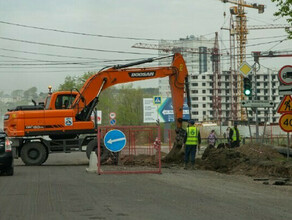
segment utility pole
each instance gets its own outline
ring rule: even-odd
[[[257,95],[257,79],[256,72],[257,72],[256,68],[256,64],[260,65],[259,64],[259,57],[256,53],[258,52],[255,52],[254,57],[254,76],[255,80],[253,81],[255,81],[254,92],[254,98],[252,99],[258,100]],[[256,117],[255,115],[256,125],[256,142],[260,141],[259,140],[259,130],[258,113],[258,109],[256,106],[255,111],[255,113]]]

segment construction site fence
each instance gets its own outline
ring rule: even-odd
[[[159,124],[156,126],[100,126],[98,130],[98,144],[99,142],[98,151],[98,174],[119,174],[142,173],[161,173],[161,130]],[[101,161],[101,149],[100,144],[107,132],[114,129],[122,131],[126,137],[126,145],[120,152],[114,153],[110,153],[111,155],[110,160],[105,162]]]

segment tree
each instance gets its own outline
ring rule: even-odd
[[[117,116],[119,119],[118,125],[139,125],[143,124],[143,93],[141,89],[140,88],[136,89],[131,85],[126,85],[128,86],[122,86],[120,90],[119,88],[119,93],[116,99],[118,105],[117,110]]]
[[[30,89],[24,91],[23,94],[25,100],[29,100],[38,98],[37,92],[37,88],[36,87],[33,87],[29,88]]]
[[[23,94],[24,91],[22,90],[13,90],[11,93],[12,98],[14,99],[18,99],[22,98]]]
[[[76,89],[80,90],[84,84],[87,79],[94,74],[96,74],[93,72],[89,72],[85,73],[81,76],[77,77],[67,76],[65,77],[65,81],[64,83],[59,85],[58,90],[61,91],[71,91],[72,89]]]
[[[285,17],[288,23],[292,25],[292,1],[290,0],[271,0],[272,2],[276,2],[277,7],[279,8],[277,12],[274,13],[275,16],[278,16]],[[289,38],[292,39],[292,31],[291,29],[287,29],[289,30],[286,30],[289,35]]]

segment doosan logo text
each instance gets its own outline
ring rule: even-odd
[[[131,78],[146,77],[151,77],[155,76],[155,71],[150,71],[146,72],[130,72],[129,75]]]

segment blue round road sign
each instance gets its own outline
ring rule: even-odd
[[[111,119],[110,122],[111,125],[115,125],[116,123],[116,119]]]
[[[109,151],[115,152],[119,152],[120,151],[125,147],[126,143],[126,137],[124,133],[122,131],[118,130],[112,130],[108,132],[107,132],[104,138],[104,143],[106,147]]]

